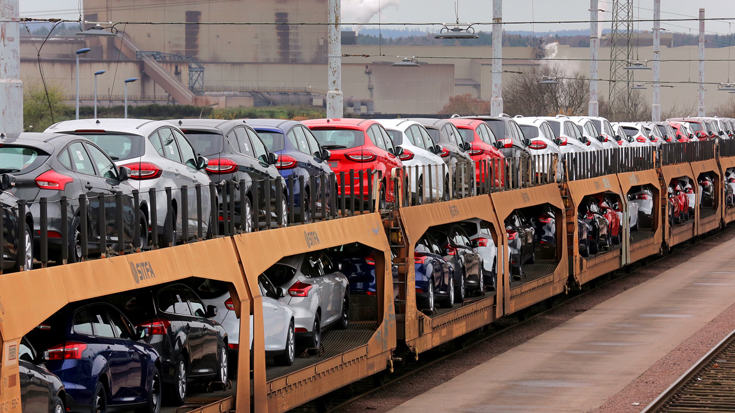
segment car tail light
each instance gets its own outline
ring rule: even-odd
[[[450,153],[446,148],[442,148],[442,151],[440,155],[442,157],[447,157],[451,154]]]
[[[294,169],[298,165],[298,161],[294,158],[290,156],[286,155],[279,155],[277,158],[276,168],[280,170]]]
[[[41,324],[37,326],[36,329],[41,330],[47,330],[45,331],[51,330],[51,325]]]
[[[702,186],[706,186],[705,187],[710,185],[710,182],[706,181],[702,181],[701,184]]]
[[[504,139],[502,139],[497,142],[501,142],[503,144],[503,148],[511,148],[513,147],[513,143],[512,139],[508,138]]]
[[[534,140],[530,142],[529,148],[538,150],[547,148],[547,144],[544,142],[540,140]]]
[[[543,216],[539,218],[539,222],[548,224],[552,222],[552,218],[550,217],[543,217]]]
[[[507,230],[508,240],[515,240],[518,234],[517,231],[509,230],[508,232]]]
[[[414,153],[406,149],[404,149],[403,154],[402,154],[398,157],[403,161],[405,161],[410,160],[414,158]]]
[[[46,359],[50,361],[55,360],[82,359],[82,352],[87,349],[87,345],[85,343],[77,342],[65,342],[67,343],[49,348],[46,353]]]
[[[622,139],[619,141],[617,141],[618,145],[621,146],[623,145],[623,141]]]
[[[645,143],[646,141],[646,140],[642,135],[641,137],[640,135],[636,137],[636,141],[638,142]]]
[[[231,349],[235,350],[239,350],[239,344],[228,343],[228,347]]]
[[[369,296],[374,296],[378,295],[375,293],[377,292],[369,291],[365,293]]]
[[[446,254],[449,255],[455,255],[457,251],[456,248],[453,247],[449,245],[446,248]]]
[[[568,139],[566,138],[560,138],[559,145],[560,146],[566,146],[568,143]]]
[[[208,173],[217,174],[221,174],[232,173],[238,169],[238,164],[232,160],[225,158],[215,158],[210,160],[209,161],[206,170]]]
[[[422,293],[424,292],[422,288],[416,287],[415,290],[416,293]]]
[[[479,238],[478,237],[477,242],[478,247],[488,247],[490,243],[490,240],[486,238]]]
[[[645,200],[649,199],[649,196],[646,194],[640,194],[636,195],[636,198],[639,199]]]
[[[229,310],[235,310],[233,300],[232,302],[232,298],[228,298],[225,302],[225,307]]]
[[[472,155],[480,155],[484,153],[484,150],[481,148],[477,148],[473,145],[469,151],[469,154]]]
[[[589,146],[591,145],[591,141],[589,140],[587,140],[586,145]]]
[[[158,166],[152,163],[148,162],[139,162],[123,165],[131,170],[130,177],[131,179],[140,180],[154,179],[160,177],[162,174],[162,169]]]
[[[166,335],[168,330],[170,327],[170,322],[166,320],[162,319],[156,319],[137,325],[138,328],[143,328],[148,330],[148,335]]]
[[[306,333],[308,332],[306,328],[298,327],[294,329],[295,333]]]
[[[61,238],[61,233],[60,233],[56,231],[47,231],[47,237],[50,238]],[[40,237],[41,232],[39,229],[37,232],[39,235]]]
[[[65,185],[73,181],[73,178],[66,175],[61,174],[53,170],[50,170],[38,176],[35,180],[38,187],[42,189],[53,190],[65,190]]]
[[[308,284],[298,281],[288,289],[289,296],[290,295],[293,297],[307,297],[309,292],[312,288],[312,284]]]
[[[424,264],[427,258],[427,257],[424,256],[418,253],[414,253],[415,264]]]
[[[377,155],[373,152],[368,150],[362,150],[364,151],[348,153],[344,155],[347,159],[356,162],[369,162],[373,161],[377,159]]]
[[[369,256],[365,258],[365,262],[370,265],[375,265],[375,262],[374,257],[370,256]]]
[[[607,135],[603,135],[603,142],[607,142],[609,141],[609,137]]]

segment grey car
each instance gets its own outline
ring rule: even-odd
[[[180,130],[166,122],[135,119],[106,119],[92,119],[63,121],[50,126],[46,131],[52,133],[62,133],[84,136],[98,145],[110,156],[117,166],[125,166],[132,171],[130,175],[131,183],[140,193],[141,202],[150,205],[149,188],[156,191],[155,199],[158,231],[160,235],[160,245],[175,245],[185,222],[188,227],[189,234],[194,235],[198,229],[198,219],[196,185],[201,185],[201,216],[203,217],[202,230],[204,234],[210,229],[211,217],[210,191],[207,187],[211,181],[205,170],[208,160],[197,154],[191,144]],[[181,217],[182,204],[181,191],[182,186],[187,186],[188,217]],[[166,188],[171,188],[172,210],[168,212]],[[142,211],[151,227],[151,213],[146,209]],[[170,225],[170,230],[167,234],[165,229]],[[167,219],[176,225],[167,223]]]
[[[326,328],[334,326],[339,329],[346,329],[349,324],[349,283],[347,278],[341,271],[341,266],[333,264],[326,254],[320,251],[307,253],[284,258],[264,272],[275,286],[281,289],[279,301],[289,306],[293,311],[297,342],[308,348],[320,348],[322,333]]]

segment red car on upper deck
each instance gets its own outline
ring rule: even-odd
[[[694,132],[695,136],[700,140],[704,140],[713,139],[717,137],[717,135],[710,131],[709,132],[708,126],[704,123],[702,119],[696,118],[672,118],[667,120],[667,122],[687,122],[690,126]]]
[[[493,185],[498,186],[503,186],[503,170],[502,161],[492,161],[495,159],[503,159],[505,158],[501,151],[497,148],[497,140],[494,134],[488,125],[482,120],[459,118],[453,118],[448,121],[455,125],[462,135],[464,142],[471,142],[471,148],[468,152],[476,166],[476,183],[481,184],[484,182],[481,161],[487,160],[490,168],[494,171],[493,176]]]
[[[353,118],[342,119],[320,119],[308,120],[301,122],[310,129],[322,148],[330,150],[329,165],[337,177],[338,193],[342,195],[341,188],[340,172],[344,172],[345,180],[345,195],[352,195],[348,179],[349,173],[353,171],[354,188],[356,196],[364,201],[369,200],[367,170],[380,171],[382,176],[380,184],[381,200],[388,202],[394,202],[395,191],[392,176],[393,170],[403,166],[400,157],[404,154],[401,147],[396,148],[387,131],[377,121]],[[363,171],[363,190],[360,194],[359,171]]]

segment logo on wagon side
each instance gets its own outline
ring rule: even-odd
[[[521,195],[522,199],[525,205],[526,204],[530,202],[530,198],[528,194],[526,192],[522,192]]]
[[[607,178],[603,178],[603,184],[605,187],[605,188],[609,189],[611,188],[611,184],[609,178],[605,177]]]
[[[629,176],[630,183],[634,185],[640,182],[640,178],[638,177],[637,173],[636,173]]]
[[[448,206],[449,208],[450,216],[453,218],[461,214],[458,208],[454,205],[450,205]]]
[[[313,246],[318,245],[321,243],[318,237],[318,235],[316,231],[304,231],[305,240],[308,248],[312,248]]]
[[[133,278],[137,285],[141,281],[156,278],[155,274],[149,261],[144,261],[146,262],[136,263],[130,262],[130,267]]]

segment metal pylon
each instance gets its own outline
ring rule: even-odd
[[[633,26],[633,0],[613,0],[612,14],[611,18],[612,22],[610,41],[610,75],[609,96],[608,103],[615,113],[616,108],[623,108],[627,106],[631,100],[631,91],[630,87],[633,80],[633,76],[630,70],[625,70],[625,67],[629,65],[633,57],[633,46],[632,42]]]

